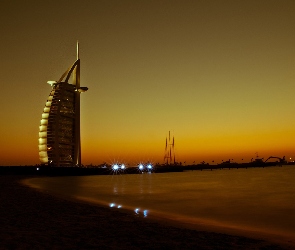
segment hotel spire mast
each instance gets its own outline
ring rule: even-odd
[[[80,126],[80,92],[78,91],[80,88],[80,68],[79,49],[79,44],[77,40],[77,65],[75,68],[74,77],[75,77],[74,81],[76,86],[75,97],[76,101],[75,102],[75,113],[76,117],[75,122],[75,131],[76,129],[75,138],[75,146],[74,161],[77,166],[81,166],[81,145]]]

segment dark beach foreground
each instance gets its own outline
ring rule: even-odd
[[[133,213],[126,211],[113,210],[107,207],[98,206],[54,196],[20,184],[22,180],[31,176],[24,176],[2,175],[0,179],[0,249],[98,249],[293,249],[287,245],[281,245],[263,240],[217,233],[188,229],[170,224],[153,220],[148,218],[136,217]]]

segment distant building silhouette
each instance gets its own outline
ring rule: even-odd
[[[44,108],[41,121],[39,128],[39,158],[42,164],[46,164],[57,167],[66,166],[81,166],[81,153],[80,130],[80,93],[88,90],[88,87],[80,87],[80,70],[79,47],[77,42],[77,59],[74,63],[61,77],[58,81],[48,81],[52,88]],[[73,83],[69,83],[69,79],[72,74],[73,78]]]

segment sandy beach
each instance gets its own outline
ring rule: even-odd
[[[114,210],[104,207],[73,200],[53,196],[45,192],[41,192],[23,185],[21,181],[30,176],[1,175],[0,180],[0,243],[0,249],[99,249],[293,249],[290,245],[278,244],[263,240],[239,236],[189,229],[169,223],[148,218],[136,217],[132,212]]]

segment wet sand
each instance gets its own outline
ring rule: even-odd
[[[264,240],[207,231],[188,229],[173,223],[135,216],[134,213],[122,210],[114,210],[107,207],[99,206],[55,196],[28,187],[21,184],[22,179],[30,177],[3,175],[0,178],[0,249],[86,249],[90,248],[97,249],[292,249],[291,245],[279,244]]]

